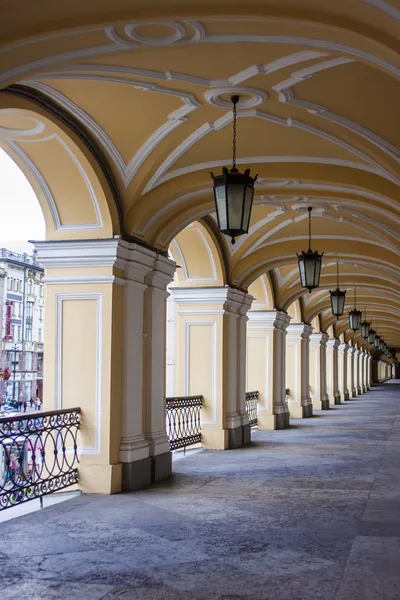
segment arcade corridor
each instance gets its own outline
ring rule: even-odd
[[[290,430],[255,432],[252,447],[222,452],[204,451],[174,462],[174,478],[144,491],[110,496],[84,496],[2,524],[0,553],[2,600],[26,598],[33,600],[110,600],[116,598],[126,600],[332,600],[392,600],[400,597],[400,381],[373,387],[369,393],[306,420],[294,420]]]

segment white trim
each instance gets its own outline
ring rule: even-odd
[[[400,10],[393,6],[388,2],[384,0],[360,0],[363,2],[384,13],[391,18],[400,21]]]
[[[211,400],[212,404],[212,413],[211,420],[202,420],[201,423],[207,425],[216,423],[216,413],[217,391],[217,325],[216,321],[185,321],[185,379],[184,392],[186,396],[189,395],[190,385],[190,337],[190,326],[211,326],[212,328],[213,339],[212,358],[212,371],[211,375],[212,379],[212,396]]]
[[[113,275],[106,275],[102,276],[65,276],[61,277],[53,276],[47,276],[43,278],[43,283],[47,285],[58,285],[85,284],[93,284],[114,283],[118,285],[124,286],[126,282],[124,279],[117,277]]]
[[[80,454],[100,454],[101,430],[102,369],[102,293],[76,293],[74,294],[56,294],[56,345],[55,368],[55,409],[60,409],[63,407],[62,400],[62,371],[63,329],[62,325],[63,309],[63,302],[66,300],[71,301],[78,300],[96,300],[97,307],[96,340],[96,419],[95,447],[90,448],[80,448]]]

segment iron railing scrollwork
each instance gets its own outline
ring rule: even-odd
[[[77,435],[80,428],[80,408],[74,408],[17,416],[0,418],[0,511],[68,487],[78,482],[78,458]]]
[[[246,410],[248,414],[250,426],[256,426],[258,421],[257,414],[257,409],[259,394],[258,390],[252,392],[246,392],[246,399],[245,403],[246,405]]]
[[[201,423],[200,416],[203,400],[203,396],[176,397],[171,397],[166,399],[166,429],[170,442],[170,449],[174,450],[196,444],[201,442]]]

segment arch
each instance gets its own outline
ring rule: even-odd
[[[302,321],[301,312],[301,308],[300,304],[299,299],[296,299],[287,309],[287,311],[292,320],[291,322],[294,323],[299,323]]]
[[[4,94],[0,99],[0,145],[19,167],[27,178],[37,197],[45,219],[47,239],[59,239],[112,237],[118,226],[115,222],[116,215],[115,206],[110,209],[111,195],[104,181],[99,175],[98,167],[84,145],[79,143],[75,136],[49,115],[26,102]]]
[[[248,289],[248,292],[254,299],[252,303],[251,310],[274,310],[274,303],[273,290],[271,284],[270,279],[268,274],[263,274],[250,285]]]
[[[208,229],[199,221],[195,221],[184,229],[172,240],[169,250],[173,259],[178,265],[175,277],[175,285],[181,287],[211,287],[224,286],[226,281],[223,266],[218,249]]]

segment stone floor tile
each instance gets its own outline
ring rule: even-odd
[[[294,420],[291,429],[278,431],[253,431],[253,444],[247,448],[222,452],[202,451],[174,461],[174,477],[137,493],[108,496],[82,496],[0,524],[0,600],[54,600],[256,600],[399,600],[400,565],[400,418],[396,417],[400,408],[400,386],[388,384],[348,403],[320,413],[314,419]]]

